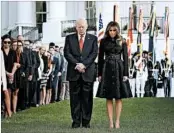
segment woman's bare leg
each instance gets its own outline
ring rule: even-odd
[[[43,102],[42,100],[43,104],[44,105],[45,105],[46,97],[46,86],[45,88],[44,86],[42,95],[43,97]]]
[[[109,121],[109,128],[113,128],[113,101],[111,100],[106,100],[107,108],[108,117]]]
[[[10,98],[9,91],[7,90],[4,91],[5,101],[5,105],[6,109],[5,114],[7,114],[10,118],[12,114],[11,109]]]
[[[13,113],[16,113],[16,109],[17,105],[18,95],[19,89],[17,89],[13,92],[12,96],[12,100],[13,104],[12,102],[13,106]]]
[[[122,100],[120,99],[118,100],[116,100],[116,119],[115,128],[120,128],[120,119],[122,108]]]

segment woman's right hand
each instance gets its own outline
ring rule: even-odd
[[[98,79],[99,82],[101,82],[101,76],[99,76]]]
[[[6,72],[6,73],[8,77],[9,78],[13,78],[13,74],[8,72]]]

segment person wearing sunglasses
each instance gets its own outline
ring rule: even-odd
[[[114,128],[115,124],[115,128],[120,128],[120,118],[122,107],[122,98],[126,97],[122,94],[122,85],[123,81],[127,81],[128,79],[128,54],[126,41],[122,37],[120,34],[120,28],[118,23],[113,21],[112,21],[110,22],[109,22],[105,31],[105,34],[103,39],[101,40],[99,50],[98,65],[98,69],[99,89],[98,87],[97,97],[106,98],[107,111],[109,122],[109,128]],[[113,119],[113,110],[115,110],[116,119],[115,123],[114,125]],[[113,106],[113,101],[115,98],[116,109],[113,109],[114,105]],[[105,92],[103,96],[102,96],[98,94],[102,94],[98,91],[103,91]],[[122,59],[121,57],[123,57],[123,61]]]
[[[11,93],[14,87],[14,75],[17,69],[16,70],[15,63],[17,62],[17,58],[16,53],[14,50],[10,49],[11,41],[11,37],[8,35],[6,35],[2,37],[2,50],[4,58],[5,67],[7,79],[7,87],[10,99],[11,102]],[[11,114],[8,114],[6,111],[5,117],[11,116]],[[11,107],[11,103],[10,101],[10,105]]]
[[[0,79],[1,84],[1,88],[3,92],[1,95],[3,97],[4,95],[4,99],[0,99],[3,100],[4,100],[6,109],[7,111],[8,117],[11,117],[12,114],[10,104],[10,98],[7,88],[7,83],[6,74],[4,61],[4,57],[2,51],[3,50],[0,51],[1,57],[1,81]]]

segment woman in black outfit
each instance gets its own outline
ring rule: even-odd
[[[14,88],[15,88],[12,94],[13,111],[13,113],[16,113],[17,104],[18,98],[18,93],[20,88],[21,90],[21,83],[22,85],[21,81],[22,83],[21,78],[21,64],[22,60],[23,56],[22,58],[23,54],[22,56],[23,50],[23,43],[21,41],[17,41],[17,50],[15,51],[16,53],[17,60],[15,66],[16,64],[17,70],[15,73],[14,78]]]
[[[123,86],[123,81],[127,81],[128,79],[128,58],[127,45],[125,40],[121,37],[120,32],[119,24],[117,22],[111,21],[107,26],[104,37],[101,41],[99,51],[98,66],[98,70],[99,82],[103,85],[99,86],[102,87],[105,91],[105,95],[107,107],[109,122],[109,127],[112,128],[114,127],[113,118],[113,99],[115,99],[116,107],[116,115],[115,128],[120,128],[120,118],[122,107],[122,98],[126,98],[130,96],[125,96],[122,92],[123,89],[122,84]],[[123,61],[122,59],[123,56]]]
[[[2,50],[4,58],[5,70],[6,70],[7,84],[8,93],[10,98],[10,107],[11,105],[11,93],[14,88],[14,74],[16,70],[15,64],[17,60],[16,54],[15,51],[14,52],[11,48],[10,50],[10,46],[12,42],[10,36],[6,35],[4,37],[3,35],[2,42]],[[7,115],[7,111],[5,115],[7,118],[7,116],[11,117],[11,113],[8,113]]]

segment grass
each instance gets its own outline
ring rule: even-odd
[[[15,114],[12,118],[4,119],[1,122],[1,129],[2,133],[105,133],[109,132],[109,133],[113,132],[120,133],[174,133],[174,99],[170,98],[141,98],[123,99],[123,109],[121,117],[121,129],[116,129],[108,130],[108,122],[106,112],[106,108],[105,99],[94,99],[93,113],[91,123],[91,129],[78,128],[80,129],[71,129],[71,125],[70,108],[69,101],[64,101],[36,108],[31,108],[27,110]]]

